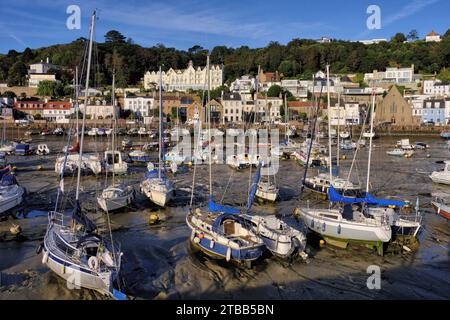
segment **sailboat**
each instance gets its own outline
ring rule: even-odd
[[[366,194],[365,198],[347,198],[338,193],[331,185],[328,191],[330,199],[330,205],[333,203],[340,203],[344,204],[342,208],[315,209],[310,207],[298,209],[301,218],[309,229],[317,233],[333,244],[337,244],[345,247],[350,243],[362,243],[377,248],[378,253],[382,256],[384,243],[390,242],[392,235],[392,229],[389,221],[382,216],[372,216],[367,214],[367,210],[369,203],[379,207],[382,204],[369,194],[369,188],[370,168],[372,148],[372,136],[369,139],[369,150],[367,180]],[[373,114],[375,99],[375,94],[372,95],[372,107],[370,127],[372,133],[373,127]],[[383,204],[391,204],[387,200]],[[327,86],[329,89],[329,80],[327,80]],[[330,177],[333,178],[330,167]],[[362,206],[355,206],[355,204],[362,204]],[[327,65],[327,75],[329,68]]]
[[[116,127],[115,96],[115,72],[113,72],[112,96],[113,116],[112,150],[105,152],[106,161],[105,164],[105,174],[107,178],[108,172],[112,172],[112,184],[103,190],[101,194],[96,200],[103,211],[108,212],[120,209],[130,204],[134,200],[135,194],[133,187],[129,185],[117,184],[115,180],[116,170],[123,174],[126,174],[128,169],[127,163],[122,161],[121,152],[116,150],[116,135],[115,131]]]
[[[262,256],[265,250],[265,246],[261,238],[257,236],[248,223],[248,221],[239,215],[240,209],[215,203],[213,198],[212,179],[212,150],[208,147],[209,165],[209,200],[207,209],[196,208],[195,211],[192,205],[193,201],[195,178],[195,167],[192,187],[190,211],[186,217],[186,222],[191,231],[190,241],[196,247],[200,249],[208,255],[228,261],[233,261],[249,265]],[[206,105],[207,111],[208,141],[211,141],[210,120],[211,115],[209,102],[210,98],[210,81],[209,54],[207,57],[207,74],[208,102]],[[201,124],[198,129],[201,130]]]
[[[308,256],[305,251],[306,245],[306,237],[303,232],[292,227],[280,219],[273,215],[257,215],[249,213],[253,204],[256,195],[258,191],[258,184],[260,173],[262,166],[262,162],[260,162],[257,169],[253,182],[250,188],[247,207],[247,212],[241,215],[248,223],[254,233],[259,236],[269,251],[274,255],[284,258],[291,257],[294,253],[298,253],[305,260]]]
[[[348,179],[334,177],[332,167],[333,167],[331,141],[331,135],[328,136],[328,158],[326,162],[329,172],[327,173],[321,173],[313,177],[305,177],[303,183],[304,187],[311,191],[327,196],[331,187],[335,188],[340,193],[350,196],[357,196],[360,192],[360,186],[352,182]],[[327,94],[328,108],[330,108],[329,74],[327,74]],[[305,152],[311,159],[311,154],[314,146],[310,141],[310,147],[311,151]],[[328,120],[328,132],[331,132],[331,122]],[[338,139],[338,144],[337,149],[339,153],[339,138]],[[342,132],[339,132],[339,136],[341,137]],[[336,161],[339,161],[338,156]]]
[[[48,213],[48,225],[43,244],[39,246],[37,252],[42,254],[42,263],[46,265],[57,275],[66,280],[69,287],[80,287],[92,289],[102,294],[119,299],[126,299],[125,295],[114,288],[114,283],[118,278],[121,265],[122,252],[117,249],[111,238],[98,234],[98,227],[93,221],[89,219],[81,207],[79,195],[80,193],[81,167],[86,117],[84,112],[81,132],[80,151],[74,206],[69,216],[66,212],[60,210],[59,205],[66,202],[60,199],[64,189],[64,177],[63,168],[61,172],[61,181],[56,201],[55,210]],[[95,10],[91,20],[86,77],[85,100],[87,106],[93,38],[96,16]],[[70,142],[70,134],[69,133],[68,146]],[[65,157],[67,158],[67,151]]]
[[[166,173],[165,153],[164,130],[163,100],[162,85],[162,69],[160,66],[159,70],[160,74],[159,93],[160,97],[159,116],[160,120],[159,131],[159,165],[157,170],[153,170],[148,172],[144,181],[140,185],[141,192],[145,194],[149,199],[151,201],[157,205],[163,207],[171,200],[174,194],[174,190],[172,182],[167,178]]]

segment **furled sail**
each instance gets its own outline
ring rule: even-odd
[[[239,214],[240,212],[240,210],[236,208],[229,206],[222,205],[215,203],[211,195],[208,205],[208,208],[210,212],[221,212],[227,214]]]
[[[247,210],[251,210],[250,209],[254,201],[255,195],[257,190],[257,186],[260,179],[260,174],[262,163],[261,161],[260,161],[252,184],[250,190],[248,201]]]
[[[406,202],[397,200],[383,199],[376,198],[372,195],[370,193],[366,193],[365,197],[363,198],[346,197],[338,193],[334,187],[329,187],[329,196],[330,202],[334,202],[349,203],[351,204],[356,203],[365,203],[371,205],[377,205],[386,207],[391,206],[403,207],[407,204]]]

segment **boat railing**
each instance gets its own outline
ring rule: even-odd
[[[54,211],[50,211],[49,214],[49,222],[56,223],[54,224],[61,225],[61,227],[64,223],[64,214],[60,212]]]

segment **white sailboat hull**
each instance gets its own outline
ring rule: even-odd
[[[118,196],[103,194],[99,197],[98,196],[97,201],[99,205],[103,211],[108,212],[120,209],[125,207],[130,204],[131,204],[134,199],[134,193],[132,188],[128,188],[127,190],[124,190],[124,195],[120,196]]]
[[[162,179],[155,178],[153,179],[147,179],[141,183],[141,190],[150,201],[163,208],[173,197],[173,187],[171,183]]]
[[[364,221],[359,222],[355,221],[350,221],[343,219],[324,218],[324,216],[333,211],[321,209],[309,209],[301,208],[300,210],[302,219],[309,229],[323,236],[345,240],[352,240],[370,242],[389,242],[392,236],[392,232],[389,225],[382,225],[374,223],[368,223]],[[336,214],[338,210],[334,210]]]
[[[1,187],[0,190],[0,214],[1,214],[11,209],[20,204],[23,200],[24,188],[20,186],[16,185],[12,185],[12,186]]]

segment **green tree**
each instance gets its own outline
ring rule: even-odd
[[[115,30],[109,30],[105,35],[105,42],[108,43],[125,43],[125,41],[126,37],[122,35],[119,31]]]
[[[42,96],[59,97],[64,95],[64,89],[63,85],[58,82],[54,81],[47,80],[39,82],[37,91],[38,95]]]
[[[406,37],[407,39],[411,41],[415,41],[419,39],[419,35],[417,30],[415,29],[414,29],[410,31]]]
[[[267,96],[270,97],[279,97],[283,90],[282,89],[279,85],[272,85],[268,90],[267,92]]]
[[[441,70],[438,75],[438,76],[436,77],[444,83],[450,83],[450,70],[445,68]]]
[[[17,61],[17,62],[13,64],[11,68],[9,69],[7,81],[8,86],[24,86],[26,81],[27,69],[26,65],[21,61]]]
[[[398,43],[402,43],[406,41],[406,36],[402,33],[397,33],[391,38],[391,42]]]

